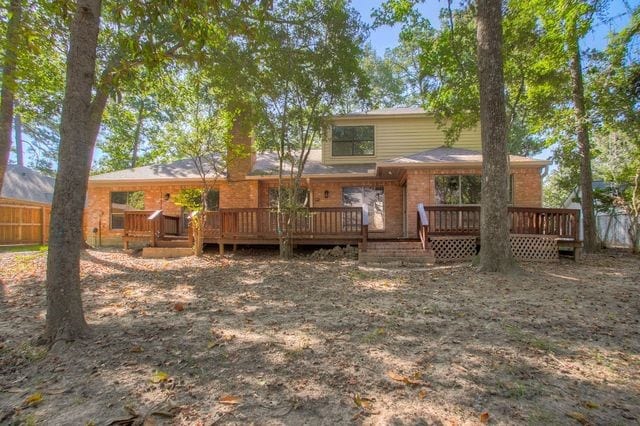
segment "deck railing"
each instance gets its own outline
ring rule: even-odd
[[[554,235],[560,238],[577,241],[579,237],[578,233],[579,225],[579,210],[571,209],[561,209],[526,207],[508,207],[510,232],[514,234],[527,234]],[[421,218],[420,205],[418,205],[418,215],[419,233],[421,240],[427,236],[458,235],[480,235],[480,206],[453,206],[449,205],[429,206],[422,206],[424,218]]]
[[[147,237],[151,238],[151,244],[155,247],[157,240],[167,235],[178,235],[180,232],[180,216],[165,215],[162,210],[150,211],[144,211],[134,210],[134,211],[124,211],[124,237]]]
[[[276,210],[268,208],[222,209],[217,212],[208,212],[205,229],[207,234],[214,236],[218,232],[221,239],[278,239],[284,231],[285,225],[289,220],[294,238],[312,239],[317,238],[360,238],[363,234],[363,230],[367,227],[363,220],[363,208],[342,207],[340,208],[309,208],[301,211],[293,217],[283,214],[278,214]]]

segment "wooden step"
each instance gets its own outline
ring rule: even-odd
[[[193,249],[189,248],[181,247],[144,247],[142,253],[142,258],[169,258],[190,256],[193,255]]]
[[[189,239],[159,239],[161,240],[157,240],[156,245],[158,247],[163,247],[168,248],[177,247],[175,248],[183,247],[187,248],[191,247],[191,245],[188,240]]]

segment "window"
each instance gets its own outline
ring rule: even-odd
[[[332,129],[332,156],[370,156],[374,155],[374,126],[334,126]]]
[[[384,188],[354,187],[344,187],[342,190],[343,206],[352,207],[361,207],[366,204],[368,208],[369,230],[376,231],[380,231],[384,230]]]
[[[300,206],[309,207],[309,199],[310,199],[308,191],[306,188],[298,188],[298,202]],[[280,188],[274,187],[269,189],[269,207],[273,208],[277,207],[279,191]],[[285,196],[289,196],[289,188],[282,188]]]
[[[481,203],[481,176],[477,175],[461,175],[459,176],[436,176],[435,181],[436,204],[446,204],[461,205],[466,204],[477,205]],[[509,203],[512,203],[513,176],[511,175],[509,181]]]
[[[205,201],[205,210],[208,211],[215,211],[219,210],[219,195],[220,195],[218,190],[208,190],[206,194]]]
[[[124,229],[124,211],[144,210],[144,191],[134,191],[132,192],[111,192],[111,213],[110,223],[111,225],[111,229]]]

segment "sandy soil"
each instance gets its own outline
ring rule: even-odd
[[[417,269],[359,267],[352,259],[321,261],[302,258],[282,263],[272,251],[240,253],[223,258],[210,253],[201,259],[146,260],[122,251],[86,251],[82,263],[84,307],[93,336],[77,344],[56,346],[51,353],[33,343],[43,328],[45,309],[44,273],[46,253],[0,254],[0,423],[13,424],[375,424],[593,424],[640,424],[640,258],[616,251],[588,257],[580,264],[566,259],[557,264],[527,264],[523,275],[513,278],[477,273],[473,266],[461,265]]]

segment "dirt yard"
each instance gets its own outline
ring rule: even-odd
[[[118,251],[86,251],[82,262],[84,307],[93,336],[82,342],[48,351],[33,344],[43,329],[45,310],[44,272],[46,253],[0,253],[0,424],[104,425],[109,424],[444,424],[640,424],[640,258],[617,252],[591,256],[577,264],[569,260],[553,265],[527,264],[522,276],[511,278],[479,273],[467,264],[421,269],[360,267],[352,259],[278,261],[275,252],[258,251],[221,257],[211,254],[200,259],[148,260]]]

